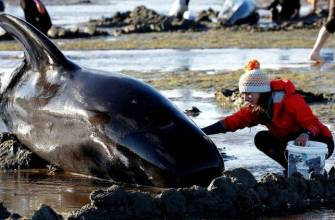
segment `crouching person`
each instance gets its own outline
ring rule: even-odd
[[[260,70],[260,63],[256,60],[251,60],[246,66],[246,72],[240,77],[239,84],[239,90],[245,102],[244,106],[237,112],[213,124],[202,129],[208,135],[212,134],[223,133],[261,124],[266,126],[268,130],[258,132],[254,139],[255,144],[258,149],[276,161],[287,170],[287,162],[284,155],[288,141],[295,140],[295,145],[304,146],[308,140],[312,140],[325,143],[328,147],[328,153],[327,158],[329,158],[333,152],[334,148],[334,143],[332,135],[329,129],[319,121],[319,119],[315,116],[302,96],[296,93],[295,87],[291,81],[287,80],[274,80],[270,81],[267,75]]]

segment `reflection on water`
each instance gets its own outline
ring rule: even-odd
[[[11,212],[15,212],[21,215],[27,216],[31,216],[32,212],[37,210],[40,206],[40,204],[45,204],[49,205],[60,213],[65,213],[80,207],[89,202],[89,193],[99,187],[107,187],[111,185],[109,182],[86,178],[67,174],[47,175],[46,171],[32,170],[34,171],[14,172],[0,172],[0,199],[9,210]]]
[[[151,77],[154,71],[158,73],[166,73],[166,72],[190,70],[197,71],[206,71],[209,73],[214,73],[217,71],[242,69],[247,60],[254,58],[261,60],[262,68],[277,69],[281,68],[290,69],[300,72],[308,71],[315,68],[307,58],[310,49],[244,49],[234,48],[232,49],[165,49],[143,50],[113,50],[73,51],[63,51],[69,58],[81,65],[91,68],[109,71],[126,71],[149,72]],[[5,51],[0,51],[0,66],[7,69],[15,67],[19,61],[21,52]],[[322,49],[321,56],[326,58],[328,62],[324,66],[319,66],[321,71],[333,71],[334,63],[334,49]]]
[[[201,49],[179,50],[171,49],[149,50],[127,50],[93,51],[83,53],[79,51],[72,51],[66,52],[70,57],[82,64],[87,66],[87,60],[89,56],[91,68],[103,68],[115,71],[127,70],[146,71],[153,71],[155,70],[160,72],[188,70],[203,71],[235,70],[243,68],[247,60],[254,58],[261,60],[262,64],[262,68],[280,69],[281,68],[295,69],[301,71],[310,70],[311,62],[306,58],[310,49],[236,49]],[[324,49],[321,54],[334,54],[334,51],[330,49]],[[328,62],[334,65],[334,59]]]

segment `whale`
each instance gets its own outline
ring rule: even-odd
[[[21,63],[12,71],[2,74],[0,78],[0,116],[8,131],[16,135],[18,139],[34,153],[43,159],[61,168],[67,172],[106,179],[118,182],[163,187],[174,187],[196,185],[206,185],[214,178],[220,175],[224,169],[224,162],[216,146],[189,117],[176,107],[173,103],[154,88],[141,80],[116,72],[95,70],[79,66],[64,55],[57,46],[42,33],[27,22],[9,14],[3,13],[0,16],[0,27],[10,34],[22,47],[24,55]]]

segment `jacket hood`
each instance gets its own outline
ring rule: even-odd
[[[271,87],[272,91],[284,91],[286,95],[290,95],[295,93],[296,91],[296,89],[293,83],[289,80],[286,80],[280,79],[278,80],[272,80],[270,84],[271,84]]]

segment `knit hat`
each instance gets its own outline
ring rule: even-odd
[[[271,92],[270,81],[267,75],[263,73],[260,69],[260,64],[257,59],[253,59],[248,62],[245,67],[245,73],[241,75],[240,79],[239,80],[239,90],[242,94],[242,92],[248,92],[246,93],[253,92]]]

